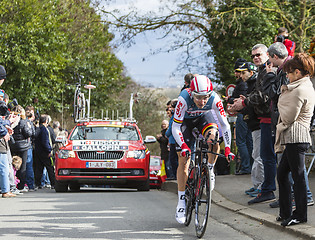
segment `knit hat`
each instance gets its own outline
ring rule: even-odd
[[[6,73],[5,69],[1,64],[0,66],[0,80],[3,79],[7,78],[6,77]]]
[[[234,67],[234,71],[235,70],[240,67],[243,63],[248,62],[246,60],[242,58],[238,58],[235,63]]]

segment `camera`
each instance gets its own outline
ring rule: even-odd
[[[12,101],[13,102],[8,103],[8,109],[11,111],[14,107],[18,105],[18,103],[17,99],[14,98]]]
[[[4,116],[6,117],[10,115],[10,113],[8,109],[8,107],[4,101],[0,101],[0,116]]]

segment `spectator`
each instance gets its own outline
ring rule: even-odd
[[[264,180],[264,171],[263,164],[262,160],[260,156],[260,150],[261,136],[260,123],[259,119],[258,119],[253,107],[248,104],[241,112],[243,115],[243,119],[246,123],[251,132],[253,145],[252,155],[253,161],[251,172],[251,179],[254,186],[244,192],[252,197],[256,197],[260,193],[262,184]],[[246,96],[249,96],[255,89],[257,75],[256,71],[257,69],[256,65],[250,62],[248,62],[237,69],[241,74],[242,80],[246,82],[248,87],[247,91]]]
[[[16,176],[16,172],[21,168],[22,162],[22,158],[18,156],[13,156],[12,159],[13,173],[15,181],[15,185],[17,185],[20,181]]]
[[[181,91],[186,88],[189,88],[190,86],[191,81],[194,77],[195,76],[191,73],[189,73],[185,75],[184,78],[184,85],[181,90]]]
[[[34,173],[33,162],[33,147],[35,136],[35,124],[34,126],[35,115],[34,110],[35,110],[33,106],[27,106],[25,109],[26,114],[26,118],[30,125],[32,130],[32,134],[30,138],[31,143],[29,148],[28,149],[27,154],[26,173],[26,183],[29,189],[29,191],[33,191],[36,190],[35,187]]]
[[[9,164],[9,178],[10,190],[13,194],[17,195],[21,195],[24,193],[20,193],[20,191],[16,188],[16,184],[14,170],[12,163],[12,158],[10,150],[10,148],[9,147],[7,153],[7,157]],[[10,115],[7,104],[9,100],[9,98],[7,94],[1,88],[0,93],[0,116],[3,118],[5,118]]]
[[[169,111],[171,115],[170,117],[169,126],[165,134],[168,139],[169,143],[169,160],[171,164],[172,174],[173,177],[174,175],[174,180],[176,179],[178,163],[178,156],[176,150],[176,145],[175,140],[172,134],[172,126],[174,115],[175,107],[177,103],[177,99],[173,99],[171,102],[171,107],[170,105]]]
[[[164,160],[166,171],[167,179],[169,179],[169,180],[174,178],[176,177],[172,175],[171,166],[169,159],[168,140],[165,134],[168,127],[168,122],[167,120],[163,120],[161,126],[161,133],[157,135],[157,141],[159,142],[161,151],[161,159]]]
[[[18,156],[22,158],[22,163],[21,167],[19,171],[17,171],[17,177],[19,178],[20,182],[17,187],[19,191],[23,192],[27,192],[28,190],[29,189],[25,188],[26,180],[26,169],[28,149],[31,147],[31,141],[30,139],[34,134],[30,121],[27,120],[25,115],[25,111],[23,107],[19,105],[18,105],[13,108],[13,114],[18,115],[22,118],[21,119],[18,124],[14,129],[13,137],[14,141],[10,141],[10,148],[12,155]]]
[[[12,135],[14,130],[9,126],[15,124],[20,120],[20,116],[9,115],[7,120],[4,120],[1,116],[0,121],[0,185],[2,197],[5,198],[16,197],[16,195],[11,192],[10,189],[9,175],[10,171],[8,158],[8,154],[7,154],[9,149],[8,142],[10,138],[10,135]],[[1,64],[0,67],[0,86],[2,85],[6,78],[6,73],[5,69]]]
[[[35,139],[35,143],[34,160],[36,162],[35,167],[36,165],[35,172],[35,184],[37,187],[41,185],[41,181],[44,167],[46,167],[51,185],[51,188],[54,189],[55,181],[54,169],[52,159],[51,160],[52,152],[52,147],[50,143],[49,136],[49,130],[47,129],[48,123],[48,115],[41,115],[39,121],[40,126],[39,127],[39,132]]]
[[[278,30],[278,34],[275,38],[275,42],[280,42],[284,44],[285,45],[288,52],[288,55],[292,57],[294,56],[294,52],[296,47],[295,41],[294,43],[293,41],[288,39],[289,35],[288,30],[284,27],[280,27]]]
[[[264,169],[264,181],[261,188],[261,192],[253,199],[248,202],[248,204],[252,204],[257,203],[268,201],[275,199],[274,191],[276,190],[275,178],[276,174],[276,156],[274,150],[274,146],[273,139],[271,133],[271,125],[270,106],[270,102],[267,95],[263,94],[264,83],[263,79],[266,74],[266,66],[268,63],[267,47],[262,44],[256,44],[252,49],[252,58],[254,63],[258,68],[258,72],[255,89],[246,99],[243,95],[238,99],[236,99],[232,107],[233,111],[238,111],[249,105],[253,107],[255,112],[260,120],[261,138],[260,151],[260,155],[263,161]]]
[[[253,146],[251,132],[248,128],[247,124],[243,119],[243,114],[238,111],[235,126],[236,144],[240,155],[241,161],[241,165],[240,170],[235,174],[237,175],[251,174],[251,157]],[[234,100],[235,99],[240,97],[240,95],[246,95],[248,87],[246,82],[241,78],[241,72],[242,71],[238,70],[241,66],[245,66],[247,60],[239,58],[235,63],[234,68],[234,72],[236,79],[236,85],[234,90],[231,96],[224,99],[230,104],[233,104]]]
[[[50,124],[52,120],[49,114],[48,116],[47,114],[48,118],[48,124],[47,128],[49,132],[49,138],[50,146],[51,144],[53,151],[52,149],[52,154],[51,159],[52,157],[53,165],[54,165],[55,160],[54,151],[55,141],[56,137],[54,131],[54,130],[50,125]],[[43,175],[41,181],[41,186],[48,188],[52,187],[51,186],[51,185],[48,174],[46,167],[44,167],[43,171]]]
[[[276,124],[278,123],[279,114],[277,105],[278,103],[278,99],[280,95],[280,90],[282,85],[287,85],[289,82],[287,75],[283,70],[283,66],[288,60],[293,57],[289,56],[286,47],[282,43],[278,42],[272,44],[268,49],[270,65],[266,67],[267,73],[264,79],[264,92],[268,95],[271,100],[271,122],[272,136],[275,137],[276,128]],[[314,203],[311,192],[309,188],[307,172],[305,166],[304,171],[305,176],[307,191],[307,197],[308,205],[313,205]],[[279,200],[270,204],[271,207],[279,207]],[[274,66],[278,68],[276,73],[274,73],[271,68]],[[290,173],[290,180],[293,186],[293,181]],[[278,154],[278,159],[281,159],[282,154]]]
[[[277,130],[275,148],[276,152],[284,152],[278,167],[278,175],[280,212],[276,220],[281,221],[281,226],[288,226],[297,224],[307,222],[307,199],[305,178],[304,173],[305,157],[305,153],[309,146],[311,141],[309,131],[310,121],[312,116],[315,103],[315,92],[309,77],[314,75],[315,69],[314,59],[304,53],[299,53],[292,59],[286,62],[283,69],[287,74],[290,82],[287,86],[282,86],[278,104],[280,116],[277,126]],[[292,173],[292,177],[294,181],[294,197],[296,206],[296,210],[292,212],[292,198],[289,177],[290,170]]]

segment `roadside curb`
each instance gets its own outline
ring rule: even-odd
[[[232,211],[260,222],[263,224],[285,231],[284,230],[304,239],[315,239],[315,228],[309,225],[305,224],[301,224],[284,228],[280,224],[280,223],[275,220],[276,216],[265,213],[233,202],[227,199],[218,192],[214,190],[212,194],[212,203],[213,203],[228,210]],[[177,185],[176,181],[167,181],[162,184],[161,190],[171,192],[177,195]]]

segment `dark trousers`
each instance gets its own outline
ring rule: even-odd
[[[51,185],[52,186],[56,185],[55,184],[55,177],[54,168],[51,157],[49,157],[45,154],[39,153],[39,152],[35,150],[34,152],[35,172],[35,184],[36,186],[40,186],[41,184],[41,179],[43,174],[43,170],[45,166],[46,167]]]
[[[264,181],[262,185],[261,190],[262,193],[266,193],[271,192],[276,190],[276,183],[275,183],[277,168],[277,162],[276,155],[274,151],[274,138],[271,133],[271,124],[267,123],[260,123],[261,133],[261,140],[260,155],[263,162],[264,170]]]
[[[169,161],[170,159],[172,171],[172,175],[175,179],[176,178],[178,165],[178,156],[176,150],[176,145],[174,144],[170,144]]]
[[[21,168],[17,171],[16,175],[17,177],[20,181],[17,186],[18,189],[21,190],[23,189],[26,183],[26,173],[27,155],[27,151],[29,150],[24,150],[26,151],[16,151],[11,153],[13,158],[13,156],[18,156],[22,158],[22,163]]]
[[[292,215],[295,218],[299,220],[306,221],[307,219],[307,195],[305,179],[304,171],[305,161],[305,153],[309,146],[309,143],[296,143],[292,144],[287,144],[282,156],[282,157],[278,166],[277,177],[279,188],[279,196],[280,212],[280,216],[285,219],[291,217],[292,208],[292,201],[291,186],[289,178],[289,172],[292,171],[292,177],[294,182],[293,189],[296,208]]]

